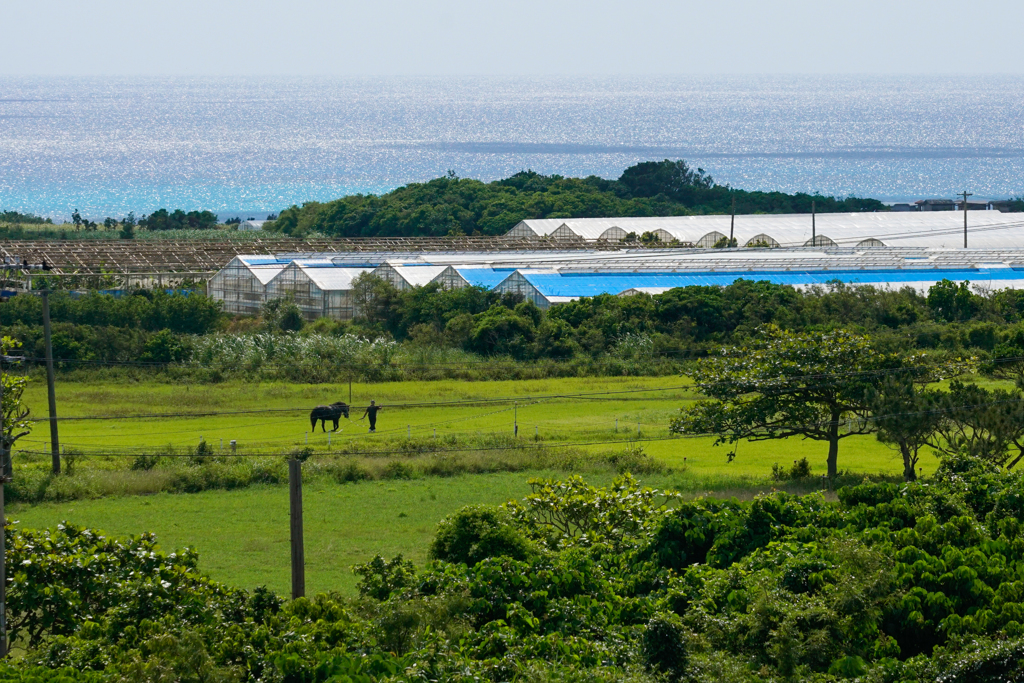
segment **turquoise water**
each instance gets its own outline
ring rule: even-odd
[[[896,200],[951,196],[965,187],[979,197],[1024,196],[1024,77],[786,77],[349,79],[0,79],[0,209],[27,211],[62,218],[78,207],[89,218],[147,213],[159,207],[214,210],[224,216],[259,217],[289,205],[357,192],[378,192],[447,173],[492,180],[529,168],[545,174],[618,176],[625,167],[642,160],[681,157],[706,170],[718,181],[749,189],[820,192],[841,197],[851,194]]]

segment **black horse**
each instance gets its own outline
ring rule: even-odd
[[[339,426],[339,420],[342,415],[346,418],[349,418],[350,407],[344,402],[337,402],[329,405],[321,405],[314,408],[310,413],[311,429],[315,431],[316,422],[319,420],[321,424],[321,428],[326,432],[325,423],[328,419],[333,422],[333,431],[337,431]]]

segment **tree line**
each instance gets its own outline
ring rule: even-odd
[[[629,216],[665,216],[730,213],[734,206],[737,213],[811,213],[813,202],[818,212],[887,211],[887,206],[876,200],[851,197],[843,199],[798,193],[748,191],[717,184],[701,169],[691,169],[683,160],[644,162],[626,169],[618,179],[610,180],[598,177],[570,178],[524,171],[502,180],[487,183],[458,177],[453,173],[424,183],[412,183],[382,195],[351,195],[329,202],[310,202],[283,210],[275,221],[265,224],[263,229],[298,236],[314,232],[337,237],[478,235],[502,235],[523,219]]]
[[[874,343],[888,349],[914,349],[932,355],[969,355],[977,358],[982,372],[1001,377],[1024,377],[1024,348],[1024,293],[1013,290],[975,292],[968,283],[939,282],[923,295],[909,288],[897,291],[839,284],[802,290],[786,285],[740,280],[726,287],[685,287],[654,295],[588,297],[543,310],[515,295],[503,295],[481,288],[445,289],[435,284],[401,291],[373,275],[363,275],[354,282],[355,320],[347,321],[320,320],[307,323],[295,304],[285,299],[268,303],[257,318],[234,317],[223,312],[220,304],[197,292],[188,295],[139,290],[120,297],[96,293],[78,296],[56,291],[50,296],[56,357],[77,360],[131,362],[143,356],[154,362],[171,362],[189,357],[196,336],[222,332],[341,336],[393,339],[404,348],[450,349],[484,358],[565,362],[606,358],[639,359],[637,373],[649,359],[662,359],[678,365],[710,355],[722,346],[749,340],[766,323],[796,333],[843,328],[856,334],[870,334]],[[29,349],[36,349],[42,338],[40,300],[18,296],[0,304],[0,325]]]

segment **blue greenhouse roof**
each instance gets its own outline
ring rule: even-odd
[[[456,271],[472,286],[477,286],[492,289],[514,272],[514,269],[467,268],[456,268]]]
[[[769,281],[775,284],[804,285],[825,284],[836,281],[863,284],[884,284],[915,283],[947,279],[955,281],[1024,280],[1024,269],[1010,268],[944,270],[930,268],[898,270],[762,271],[674,273],[539,273],[527,271],[521,273],[543,296],[566,297],[582,297],[603,294],[617,294],[628,289],[697,286],[726,286],[738,280]]]

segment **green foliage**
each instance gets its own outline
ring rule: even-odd
[[[654,616],[646,625],[641,640],[641,649],[646,665],[653,670],[667,674],[672,678],[679,678],[685,671],[688,659],[685,642],[685,629],[680,618],[674,613],[661,613]]]
[[[804,479],[811,476],[811,467],[809,462],[806,457],[794,462],[788,471],[777,463],[773,464],[772,473],[773,479],[777,481]]]
[[[969,282],[954,283],[946,278],[929,288],[927,301],[936,318],[949,322],[969,320],[975,315],[980,307],[980,298],[969,290]]]
[[[150,337],[145,343],[139,360],[146,363],[179,363],[187,359],[191,353],[191,348],[188,342],[168,329],[163,329]]]
[[[883,375],[898,374],[910,381],[929,381],[942,375],[942,370],[957,372],[959,367],[929,368],[924,357],[886,351],[868,337],[843,330],[802,333],[787,332],[773,325],[762,326],[747,345],[724,348],[720,353],[699,363],[691,374],[702,393],[710,398],[681,410],[670,429],[678,434],[714,434],[718,443],[734,443],[742,439],[755,440],[775,439],[797,436],[828,442],[828,476],[833,479],[837,474],[838,445],[841,439],[877,430],[875,423],[869,420],[873,387]]]
[[[518,560],[524,559],[536,551],[524,532],[506,511],[485,506],[470,506],[441,521],[430,549],[430,557],[448,562],[475,565],[483,560],[494,557],[508,557]]]
[[[135,234],[136,220],[133,212],[129,212],[127,216],[122,219],[119,237],[122,239],[135,239]]]
[[[16,211],[9,210],[0,212],[0,223],[19,224],[52,224],[51,218],[43,218],[30,213],[20,213]]]
[[[217,216],[209,211],[193,211],[185,212],[179,208],[170,213],[166,209],[160,208],[148,216],[143,216],[138,222],[139,227],[152,231],[177,230],[189,229],[194,230],[209,230],[217,227]]]
[[[12,448],[17,441],[31,432],[34,423],[30,420],[30,410],[22,398],[27,382],[27,378],[15,376],[3,371],[0,365],[0,383],[2,383],[2,400],[0,400],[0,469],[5,467]],[[9,336],[1,336],[0,341],[0,356],[6,356],[21,345]]]
[[[386,600],[394,593],[410,586],[415,578],[415,568],[412,562],[404,559],[401,554],[389,560],[385,560],[381,555],[376,555],[370,562],[355,566],[352,571],[361,578],[357,586],[360,595],[382,601]]]
[[[580,482],[542,482],[526,501],[495,508],[471,506],[440,525],[435,545],[460,549],[418,570],[401,556],[357,566],[361,598],[352,602],[328,593],[284,603],[266,591],[235,592],[198,574],[194,552],[162,554],[151,535],[121,541],[69,525],[47,532],[6,531],[14,568],[8,602],[12,627],[27,649],[22,658],[0,669],[0,680],[105,680],[262,681],[534,681],[689,680],[701,682],[770,680],[991,681],[1019,680],[1024,644],[1024,541],[1024,477],[999,472],[979,458],[951,458],[933,483],[861,484],[838,492],[839,502],[774,493],[749,502],[665,499],[624,477],[609,489],[588,488]],[[470,561],[474,546],[487,546],[491,531],[549,545],[542,553],[481,552]]]
[[[120,297],[94,292],[78,297],[60,291],[54,292],[49,296],[51,320],[55,323],[69,323],[82,326],[127,328],[154,331],[168,329],[177,333],[204,334],[213,330],[221,320],[221,304],[201,295],[189,294],[170,294],[157,290],[137,290],[126,296]],[[30,296],[16,296],[0,305],[0,325],[5,327],[41,325],[41,299]]]
[[[476,180],[459,178],[453,174],[423,183],[413,183],[383,195],[352,195],[328,203],[311,202],[284,210],[277,219],[264,225],[264,229],[300,236],[313,232],[345,237],[503,234],[523,219],[555,217],[662,216],[729,212],[734,204],[738,213],[810,213],[812,200],[817,202],[818,212],[840,211],[885,210],[884,204],[875,200],[839,199],[801,194],[749,192],[718,185],[701,169],[691,170],[683,160],[644,163],[626,169],[618,180],[607,180],[593,176],[584,179],[544,176],[529,170],[486,184]]]

